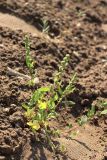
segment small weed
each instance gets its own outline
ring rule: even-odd
[[[31,79],[28,83],[30,86],[34,86],[35,85],[35,81],[38,80],[34,77],[36,77],[36,73],[34,69],[34,65],[35,63],[33,59],[31,58],[30,51],[30,45],[28,36],[25,36],[25,41],[24,39],[25,44],[26,56],[26,64],[29,70],[30,75]]]
[[[72,131],[70,134],[69,138],[72,139],[76,137],[79,133],[79,130],[75,131]]]
[[[103,115],[107,115],[107,109],[104,110],[99,114]]]
[[[85,11],[82,10],[78,8],[75,10],[74,9],[75,14],[79,17],[85,17],[86,15]]]
[[[92,108],[88,110],[87,115],[84,115],[77,120],[79,125],[81,126],[88,122],[88,121],[93,119],[95,115],[99,117],[102,115],[105,116],[103,115],[107,115],[107,102],[105,101],[100,102],[102,101],[99,102],[99,100],[96,105],[97,105],[99,110],[97,112],[94,105],[91,107]]]
[[[104,115],[102,116],[107,115],[107,101],[101,100],[100,101],[98,100],[96,105],[98,109],[97,116],[99,116]]]
[[[105,102],[103,102],[102,105],[103,109],[100,114],[103,115],[107,115],[107,101]]]
[[[69,81],[69,84],[64,88],[62,81],[62,78],[66,68],[68,66],[70,57],[69,57],[68,53],[63,59],[63,60],[60,65],[58,71],[56,71],[53,77],[54,83],[47,86],[43,86],[32,92],[31,98],[30,98],[29,102],[26,103],[22,105],[25,110],[25,115],[27,119],[27,125],[34,131],[44,131],[45,136],[47,141],[49,145],[55,154],[55,147],[51,139],[50,132],[50,125],[49,127],[50,120],[55,119],[57,116],[58,115],[56,111],[57,107],[63,103],[67,105],[72,105],[73,103],[72,101],[68,101],[66,97],[71,93],[73,93],[74,92],[76,88],[75,89],[76,74],[73,75]],[[25,39],[26,58],[26,63],[31,75],[33,81],[34,79],[34,72],[33,74],[34,68],[34,62],[31,57],[30,55],[30,51],[29,40],[27,36]],[[54,132],[54,136],[56,133],[58,136],[59,132]],[[31,83],[32,85],[34,84],[32,83]]]
[[[80,9],[77,13],[78,17],[85,17],[85,12],[84,11],[80,11]]]
[[[85,124],[94,117],[96,111],[95,110],[95,106],[93,106],[88,110],[87,115],[84,115],[78,119],[78,124],[81,126]]]
[[[95,110],[95,105],[94,107],[92,104],[91,109],[88,110],[87,115],[88,119],[90,119],[94,117],[96,111]]]
[[[57,129],[58,130],[53,130],[52,133],[53,136],[56,137],[60,137],[61,131]]]
[[[66,153],[67,150],[65,146],[64,145],[60,145],[60,150],[62,153]]]
[[[67,126],[67,128],[71,129],[73,126],[71,123],[68,123]]]
[[[80,126],[84,125],[86,122],[87,124],[88,118],[85,114],[84,116],[81,116],[77,121]]]
[[[50,29],[49,22],[48,21],[43,19],[42,21],[42,25],[41,23],[40,26],[42,30],[42,32],[48,34]]]

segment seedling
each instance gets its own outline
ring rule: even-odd
[[[78,123],[81,127],[83,125],[93,118],[94,118],[95,114],[97,116],[103,115],[107,115],[107,108],[106,110],[107,106],[107,102],[103,101],[104,102],[98,102],[98,104],[97,104],[100,110],[101,110],[103,111],[96,112],[95,106],[92,106],[91,109],[88,110],[87,115],[85,115],[79,118],[78,121]]]
[[[53,152],[55,153],[55,146],[52,141],[50,135],[50,126],[49,124],[51,120],[56,118],[58,114],[57,114],[56,110],[58,106],[62,104],[62,102],[66,104],[71,103],[71,104],[74,102],[66,100],[66,98],[69,94],[74,92],[76,88],[75,89],[76,74],[73,75],[69,81],[69,84],[64,88],[62,81],[62,78],[66,68],[68,65],[69,59],[70,59],[69,55],[66,55],[61,62],[58,71],[56,71],[53,77],[54,83],[54,84],[46,86],[43,86],[32,92],[31,98],[30,99],[28,103],[23,104],[23,108],[27,111],[25,111],[25,115],[27,119],[27,124],[32,130],[33,131],[38,131],[36,132],[44,131],[44,133],[46,137],[46,139]],[[25,42],[26,56],[26,63],[31,75],[33,81],[35,77],[33,73],[34,66],[34,62],[31,57],[30,55],[30,51],[29,40],[26,36]]]
[[[64,145],[60,145],[60,150],[62,153],[66,153],[67,149]]]
[[[87,115],[88,119],[90,119],[94,117],[95,113],[95,106],[91,106],[91,109],[88,110]]]
[[[103,111],[102,110],[100,114],[103,115],[107,115],[107,109],[104,108],[107,108],[107,101],[102,103]]]
[[[87,123],[88,119],[89,118],[85,115],[81,117],[78,119],[78,123],[81,127],[82,126]]]
[[[71,123],[68,123],[67,126],[67,128],[71,129],[73,126]]]
[[[27,83],[31,86],[34,86],[37,80],[36,75],[36,73],[34,69],[34,65],[35,63],[30,54],[30,48],[29,37],[27,36],[25,36],[25,43],[26,57],[26,64],[28,68],[30,74],[31,80]]]
[[[99,110],[97,114],[98,116],[103,115],[107,115],[107,101],[101,100],[102,101],[98,101],[97,104],[98,110]]]
[[[82,9],[78,9],[74,10],[74,11],[78,17],[85,17],[86,13],[85,15],[85,11],[81,10]]]
[[[79,133],[79,130],[75,131],[72,131],[70,134],[69,138],[72,139],[76,137]]]
[[[101,114],[102,115],[107,115],[107,109],[106,109],[102,111]]]
[[[46,20],[42,20],[42,25],[40,24],[41,29],[42,27],[42,32],[48,34],[50,29],[49,22]]]
[[[93,106],[88,110],[87,115],[84,115],[78,119],[78,124],[81,126],[85,124],[91,119],[94,117],[95,113],[95,106]]]

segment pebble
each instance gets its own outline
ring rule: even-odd
[[[0,160],[5,160],[7,159],[3,156],[0,156]]]

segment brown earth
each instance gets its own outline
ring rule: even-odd
[[[61,129],[61,137],[54,140],[64,145],[66,149],[66,153],[62,155],[58,153],[60,159],[77,160],[107,160],[107,125],[106,118],[94,119],[91,124],[87,124],[83,127],[79,127],[76,121],[79,116],[86,113],[86,110],[99,100],[107,100],[107,1],[105,0],[49,0],[5,0],[0,2],[0,160],[37,160],[35,159],[44,160],[54,160],[55,158],[51,151],[49,149],[47,144],[37,141],[36,136],[27,126],[23,114],[22,103],[28,99],[32,89],[27,86],[25,79],[20,79],[16,76],[10,76],[8,73],[7,67],[9,67],[24,74],[28,74],[28,70],[25,63],[25,52],[23,39],[25,34],[29,33],[31,44],[31,53],[36,61],[36,68],[38,72],[38,76],[40,79],[40,85],[45,85],[52,82],[52,75],[65,54],[70,54],[70,65],[65,76],[65,83],[70,77],[71,73],[77,72],[78,77],[78,81],[76,86],[78,90],[69,98],[75,102],[75,105],[72,110],[65,109],[60,111],[60,116],[57,122],[52,122],[56,128]],[[79,130],[79,134],[71,140],[66,137],[67,128],[66,127],[67,123],[72,123],[75,131]],[[49,36],[41,32],[40,24],[42,18],[49,20],[50,29]]]

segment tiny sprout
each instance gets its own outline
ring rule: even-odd
[[[48,34],[50,29],[49,23],[48,20],[42,20],[42,25],[40,25],[42,29],[42,32]]]

